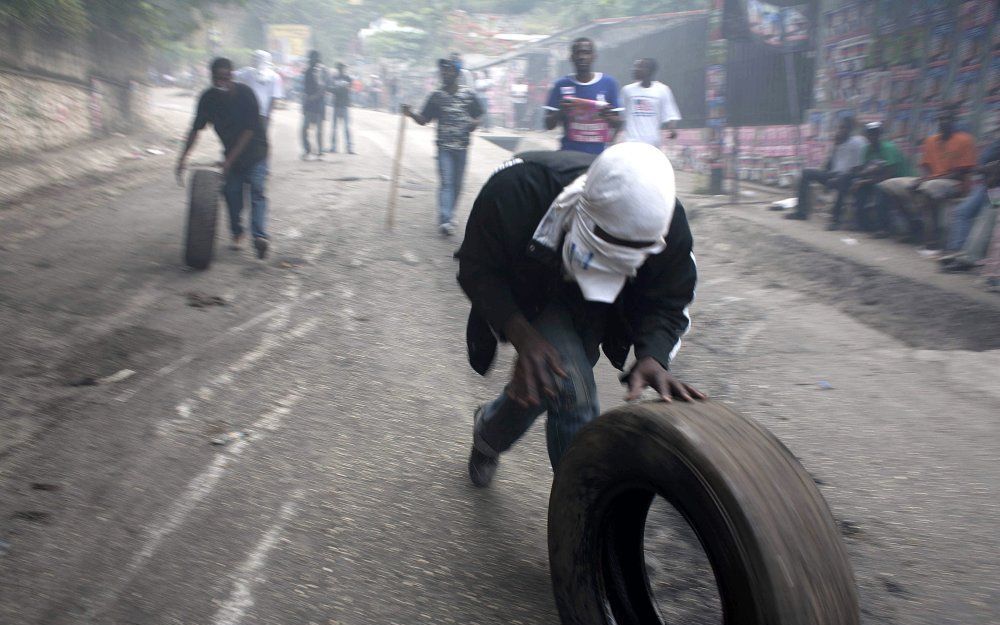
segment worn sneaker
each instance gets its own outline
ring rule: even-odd
[[[262,260],[266,258],[269,246],[269,243],[267,239],[262,237],[255,237],[254,240],[254,247],[256,252],[257,258]]]
[[[245,236],[241,234],[233,237],[229,249],[235,251],[241,250],[244,242]]]
[[[473,443],[468,463],[468,469],[470,478],[473,484],[478,487],[487,487],[491,482],[496,472],[500,457],[488,455],[480,451]],[[474,439],[476,438],[475,433],[481,420],[485,405],[481,405],[476,410],[474,416]]]
[[[446,236],[450,236],[454,235],[455,231],[455,227],[450,223],[445,223],[440,225],[439,229],[442,235]]]

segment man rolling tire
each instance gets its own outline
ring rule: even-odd
[[[494,360],[498,338],[512,343],[518,354],[511,382],[500,397],[476,411],[469,473],[474,485],[489,485],[501,454],[514,444],[543,412],[548,412],[546,430],[550,462],[555,469],[576,432],[599,413],[593,369],[602,349],[614,366],[623,370],[629,350],[634,347],[637,360],[626,376],[629,398],[637,398],[646,386],[654,388],[665,401],[701,399],[705,395],[673,377],[667,369],[690,322],[686,309],[693,298],[696,276],[691,235],[682,205],[676,200],[673,171],[664,153],[648,144],[624,143],[610,147],[599,156],[578,152],[535,152],[522,154],[506,164],[487,181],[473,205],[462,246],[456,255],[460,263],[458,280],[473,304],[466,334],[471,365],[484,375]]]
[[[253,242],[258,258],[265,259],[269,246],[269,239],[266,232],[267,200],[265,194],[265,183],[268,172],[267,165],[268,144],[264,127],[261,121],[257,99],[249,86],[233,81],[233,63],[226,58],[216,58],[211,64],[212,86],[200,95],[194,122],[175,170],[180,182],[186,167],[186,159],[197,140],[198,133],[211,123],[224,146],[225,158],[221,165],[224,180],[223,193],[228,209],[233,248],[240,248],[245,238],[241,217],[244,201],[244,186],[250,188],[251,217],[250,223]]]

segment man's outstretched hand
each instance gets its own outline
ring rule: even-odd
[[[532,327],[522,315],[517,314],[507,324],[505,332],[518,354],[512,378],[507,390],[508,396],[522,407],[539,406],[545,398],[555,398],[558,393],[558,379],[567,377],[558,350],[536,330]]]
[[[648,356],[640,359],[629,375],[627,382],[628,386],[626,401],[633,401],[639,399],[644,388],[649,387],[656,391],[664,402],[670,402],[674,399],[685,401],[707,399],[706,395],[693,387],[680,381],[671,374],[654,358]]]

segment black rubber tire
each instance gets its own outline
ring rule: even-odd
[[[208,269],[213,257],[219,201],[222,184],[222,175],[218,172],[206,169],[193,170],[190,180],[190,190],[188,214],[186,226],[184,261],[189,267],[200,270]]]
[[[858,625],[860,614],[853,573],[831,512],[806,471],[775,437],[761,426],[714,402],[653,402],[623,406],[600,417],[580,431],[559,465],[550,497],[548,523],[550,566],[556,602],[563,625],[645,625],[663,622],[651,591],[643,554],[645,517],[655,494],[664,497],[689,522],[711,563],[726,625]]]

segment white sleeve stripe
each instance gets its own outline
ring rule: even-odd
[[[685,328],[674,347],[671,350],[668,356],[668,363],[672,362],[682,345],[682,337],[687,335],[692,326],[692,322],[689,309],[690,309],[690,304],[683,309],[683,315],[687,320],[687,324]],[[692,250],[690,254],[691,259],[697,269],[696,259]],[[691,302],[693,302],[696,294],[697,282],[696,283]]]

